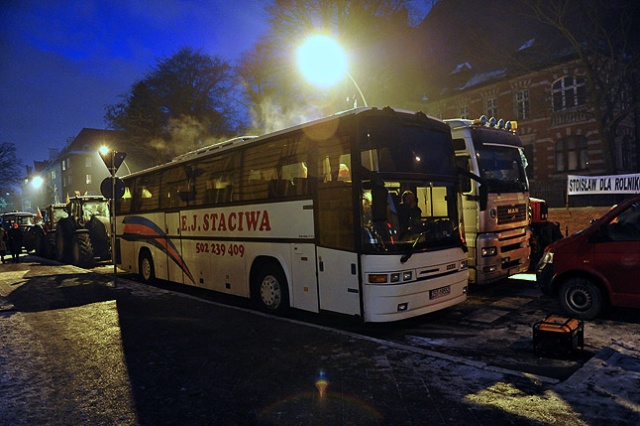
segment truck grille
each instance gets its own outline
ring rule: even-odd
[[[497,210],[498,216],[498,224],[505,224],[523,221],[526,219],[526,204],[516,204],[518,205],[503,206],[499,206]]]

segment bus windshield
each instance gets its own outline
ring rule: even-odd
[[[360,144],[361,164],[364,169],[362,184],[362,247],[364,252],[373,253],[387,252],[406,253],[451,247],[460,245],[456,188],[457,177],[450,134],[441,128],[430,127],[429,121],[411,120],[395,121],[371,120],[365,123],[366,133],[362,135]]]
[[[480,175],[487,186],[488,192],[501,193],[506,193],[527,192],[528,186],[523,161],[523,155],[520,149],[512,147],[504,147],[495,145],[487,146],[485,145],[482,149],[477,149],[476,154]]]

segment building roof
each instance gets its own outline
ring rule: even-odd
[[[440,0],[432,9],[420,26],[423,32],[425,63],[430,65],[426,85],[427,96],[432,100],[454,94],[460,91],[511,76],[525,73],[532,69],[537,69],[562,59],[566,60],[571,51],[565,39],[553,28],[540,22],[529,14],[521,4],[512,0]]]

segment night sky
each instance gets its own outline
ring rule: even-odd
[[[16,144],[18,158],[26,165],[32,166],[34,161],[49,159],[49,148],[63,149],[68,139],[75,137],[84,127],[105,129],[104,106],[118,103],[136,81],[144,78],[159,59],[170,57],[183,47],[190,47],[234,63],[242,53],[250,49],[267,28],[264,6],[269,0],[150,0],[128,1],[86,0],[82,1],[0,0],[0,141]]]

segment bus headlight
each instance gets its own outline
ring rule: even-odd
[[[484,257],[489,257],[497,255],[497,248],[495,247],[487,247],[481,249],[481,256]]]

